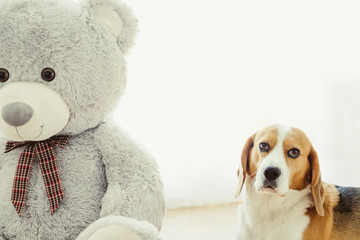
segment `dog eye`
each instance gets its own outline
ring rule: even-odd
[[[261,152],[269,152],[270,151],[270,147],[268,143],[265,143],[263,142],[259,144],[259,148]]]
[[[294,149],[289,150],[287,154],[288,156],[288,157],[296,159],[294,158],[296,158],[300,155],[300,151],[298,149],[294,148]]]
[[[49,82],[55,79],[55,71],[53,69],[49,68],[45,68],[44,70],[43,68],[41,75],[42,79]]]
[[[8,71],[9,70],[3,69],[5,68],[0,68],[0,82],[5,82],[9,79],[10,75]]]

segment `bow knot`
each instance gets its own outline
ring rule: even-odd
[[[10,141],[6,143],[5,154],[15,149],[23,146],[27,146],[25,150],[21,154],[18,163],[13,184],[12,195],[11,199],[14,206],[20,217],[25,206],[28,191],[27,188],[31,171],[35,157],[37,157],[42,174],[50,206],[51,214],[57,209],[59,204],[64,197],[64,193],[55,154],[54,147],[64,148],[69,140],[70,136],[66,135],[61,135],[59,136],[55,136],[43,141],[33,142],[35,141],[28,141],[20,142]]]

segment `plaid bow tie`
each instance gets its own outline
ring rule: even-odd
[[[64,148],[71,136],[65,135],[51,137],[44,141],[35,142],[33,141],[17,142],[11,141],[7,142],[5,152],[6,153],[23,146],[27,146],[20,156],[13,184],[12,195],[11,199],[14,206],[20,217],[25,206],[28,191],[27,188],[31,171],[35,157],[37,157],[42,174],[50,206],[51,214],[57,209],[59,204],[64,197],[64,193],[58,169],[58,166],[55,155],[54,147]]]

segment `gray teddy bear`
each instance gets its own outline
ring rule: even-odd
[[[160,240],[159,231],[165,211],[162,186],[156,162],[144,149],[131,139],[118,127],[105,121],[116,105],[124,90],[126,83],[126,63],[124,56],[133,44],[137,29],[137,20],[127,6],[115,0],[84,0],[79,2],[62,0],[0,0],[0,130],[6,139],[0,139],[0,240],[70,239],[89,240],[111,239],[124,240]]]

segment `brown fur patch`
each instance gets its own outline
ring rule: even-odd
[[[274,147],[277,143],[277,126],[270,126],[261,130],[255,134],[254,142],[254,146],[252,150],[250,155],[249,166],[249,172],[248,174],[253,178],[257,177],[256,176],[256,172],[261,163],[261,160],[265,158],[267,154],[269,154]],[[269,144],[271,150],[268,152],[261,152],[259,148],[259,144],[263,142],[265,142]]]
[[[306,135],[300,130],[293,127],[286,137],[283,143],[284,155],[286,159],[287,164],[291,173],[290,176],[289,188],[296,190],[302,190],[308,186],[311,183],[310,165],[308,158],[312,147],[310,142]],[[295,159],[291,158],[287,156],[287,152],[294,148],[300,150],[300,156]]]
[[[334,185],[328,184],[323,183],[325,191],[324,211],[325,215],[322,217],[318,215],[315,208],[309,209],[306,214],[310,217],[310,222],[306,230],[305,229],[303,240],[339,240],[341,239],[333,236],[333,231],[334,211],[334,207],[338,204],[339,200],[339,194],[337,190]],[[346,238],[340,238],[342,239],[348,239]]]

